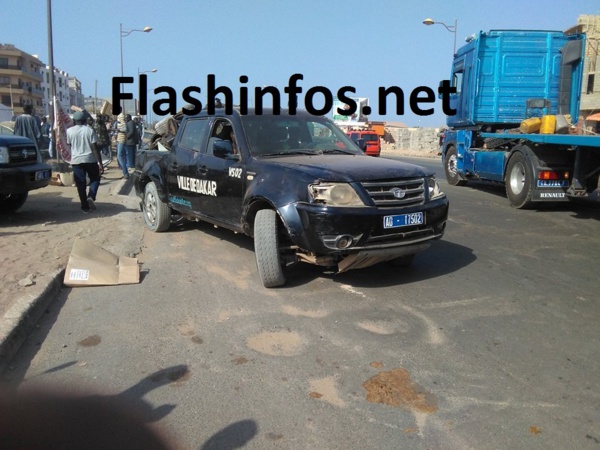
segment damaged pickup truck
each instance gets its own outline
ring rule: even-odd
[[[218,108],[213,116],[203,111],[194,116],[181,115],[174,134],[166,147],[157,139],[151,143],[160,148],[138,151],[133,178],[136,194],[140,197],[144,220],[149,229],[156,232],[166,231],[174,221],[183,219],[200,220],[253,237],[258,273],[265,287],[282,286],[286,281],[286,267],[297,262],[305,262],[344,271],[361,268],[387,261],[399,266],[409,266],[415,254],[427,249],[433,241],[443,236],[448,212],[448,201],[432,174],[421,167],[389,159],[368,157],[329,119],[304,112],[275,114],[270,110],[258,115],[252,110],[242,116],[236,108],[230,115]]]

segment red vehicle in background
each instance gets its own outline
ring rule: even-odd
[[[351,140],[355,141],[363,138],[366,142],[365,153],[370,156],[380,156],[381,150],[381,146],[380,137],[375,131],[371,130],[353,130],[346,133]]]

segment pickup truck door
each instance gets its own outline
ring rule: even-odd
[[[197,195],[195,192],[198,178],[197,169],[200,163],[202,149],[206,148],[206,143],[209,126],[209,122],[208,118],[195,118],[187,120],[182,126],[181,132],[181,138],[175,144],[171,154],[168,160],[167,176],[169,203],[176,209],[183,212],[188,211],[197,211],[196,199]]]
[[[232,133],[233,127],[230,121],[224,118],[214,118],[212,123],[210,136],[207,142],[205,151],[201,155],[198,162],[198,175],[202,182],[201,193],[197,197],[197,210],[202,215],[220,222],[226,223],[237,227],[241,225],[241,218],[245,181],[245,170],[241,154],[232,141]]]

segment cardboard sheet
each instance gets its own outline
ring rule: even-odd
[[[139,267],[137,258],[133,258],[122,256],[117,256],[94,244],[78,238],[75,242],[65,271],[64,282],[65,286],[94,286],[107,285],[134,284],[139,283],[140,279]]]

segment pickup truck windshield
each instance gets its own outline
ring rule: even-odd
[[[335,153],[342,154],[361,154],[360,149],[338,128],[331,122],[325,118],[281,115],[248,115],[241,118],[251,150],[252,156],[264,156]]]

